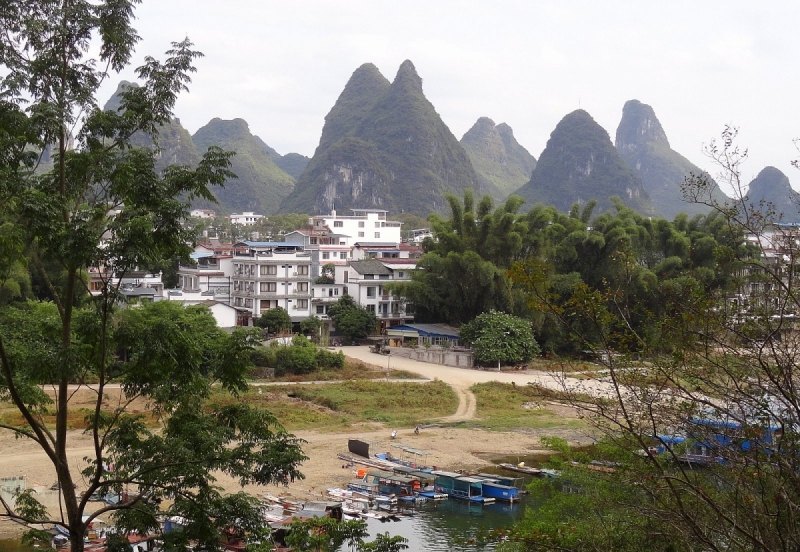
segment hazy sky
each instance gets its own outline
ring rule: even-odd
[[[581,106],[614,138],[624,102],[635,98],[653,107],[674,149],[714,175],[718,172],[703,153],[703,147],[729,123],[740,128],[740,145],[749,149],[750,159],[743,169],[746,183],[766,165],[775,165],[800,186],[800,177],[789,163],[799,155],[792,141],[800,135],[798,68],[800,1],[613,1],[411,0],[393,1],[143,0],[136,13],[140,42],[134,64],[138,65],[145,54],[162,58],[170,43],[188,36],[206,56],[198,61],[190,92],[180,97],[175,113],[192,134],[214,117],[245,119],[254,133],[282,154],[293,152],[313,156],[325,118],[356,67],[372,61],[390,81],[405,58],[413,61],[422,79],[425,94],[458,140],[482,116],[511,125],[518,141],[538,158],[559,119]],[[101,91],[101,103],[112,94],[118,80],[115,76]],[[133,72],[119,76],[131,80]]]

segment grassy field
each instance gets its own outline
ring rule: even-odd
[[[259,382],[285,382],[289,383],[313,381],[368,380],[385,379],[387,374],[385,369],[381,369],[375,366],[363,363],[364,362],[347,359],[344,366],[340,369],[320,369],[314,372],[308,374],[296,375],[289,374],[279,378],[271,378],[267,379],[259,378],[255,378],[254,381]],[[414,373],[403,370],[395,370],[393,369],[389,371],[389,379],[421,379],[419,375]]]
[[[240,399],[253,404],[261,405],[273,413],[288,430],[315,429],[330,431],[346,430],[353,424],[387,424],[393,427],[409,427],[452,414],[458,407],[458,398],[449,386],[439,381],[419,383],[374,381],[362,379],[339,383],[277,386],[262,387],[260,393],[254,389]],[[219,402],[225,402],[225,397],[220,391],[214,399]]]
[[[582,428],[586,425],[579,419],[567,419],[561,414],[554,411],[554,407],[548,403],[554,397],[542,394],[542,390],[534,386],[517,386],[496,382],[475,384],[471,388],[476,397],[477,410],[476,418],[470,425],[503,431],[508,430],[532,428],[538,429],[557,428]]]

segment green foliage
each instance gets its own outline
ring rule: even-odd
[[[29,263],[33,293],[49,302],[0,304],[0,397],[24,419],[24,425],[0,424],[0,429],[29,440],[51,460],[61,489],[72,490],[77,481],[84,483],[86,494],[62,493],[59,519],[46,519],[35,495],[24,496],[18,509],[4,502],[0,515],[21,521],[59,523],[68,528],[73,552],[83,551],[87,526],[82,520],[89,496],[135,487],[141,498],[104,508],[121,533],[158,531],[160,515],[185,517],[186,531],[163,537],[166,549],[183,550],[191,546],[210,550],[219,547],[219,529],[232,528],[266,538],[259,506],[253,496],[222,494],[213,474],[222,473],[243,484],[282,484],[300,477],[301,441],[286,433],[269,412],[239,403],[218,407],[204,402],[215,382],[234,395],[244,391],[254,336],[248,332],[221,333],[207,309],[164,302],[138,305],[118,313],[119,295],[113,280],[133,271],[189,257],[192,229],[183,225],[191,200],[212,200],[210,188],[230,178],[230,153],[211,146],[195,166],[158,167],[153,149],[137,146],[134,136],[147,135],[153,142],[170,119],[178,93],[186,89],[198,55],[188,38],[173,45],[163,63],[149,56],[135,73],[142,86],[125,88],[119,95],[119,110],[101,110],[95,100],[98,86],[110,73],[124,70],[139,38],[131,25],[135,0],[54,2],[6,1],[0,11],[0,74],[0,213],[0,280],[8,282],[14,264]],[[83,420],[92,445],[78,468],[68,457],[74,387],[91,383],[96,398]],[[84,275],[90,269],[109,279],[101,294],[88,297]],[[128,401],[112,407],[105,403],[107,385],[120,384]],[[126,410],[138,398],[152,407],[154,419]],[[34,171],[38,152],[48,153],[53,163]],[[55,390],[56,402],[43,393],[44,386]],[[103,467],[114,464],[113,476]]]
[[[300,324],[300,329],[303,334],[310,336],[314,340],[318,339],[321,329],[324,324],[322,320],[317,317],[312,315],[312,316],[304,320]]]
[[[335,265],[328,263],[322,266],[320,270],[320,275],[315,281],[316,284],[331,284],[335,283]]]
[[[515,364],[528,361],[538,355],[540,351],[529,322],[517,317],[491,310],[477,316],[474,320],[462,326],[459,333],[462,340],[470,344],[474,359],[478,362],[484,364]]]
[[[287,311],[280,307],[276,307],[263,312],[261,316],[256,320],[255,325],[265,329],[269,332],[274,333],[278,333],[291,330],[292,326],[291,318]]]
[[[306,374],[322,369],[339,369],[343,367],[345,360],[342,352],[334,353],[318,348],[306,336],[298,335],[293,338],[290,346],[274,346],[274,362],[271,366],[275,368],[275,375],[279,377],[289,374],[301,375]]]
[[[307,401],[353,417],[355,421],[376,421],[413,427],[422,420],[433,419],[451,414],[457,410],[458,398],[450,386],[440,381],[420,383],[411,383],[385,382],[369,380],[355,380],[344,383],[331,383],[323,385],[304,385],[290,387],[295,396]]]
[[[324,517],[305,520],[293,519],[290,525],[290,531],[286,539],[286,544],[297,550],[319,552],[332,552],[345,545],[351,550],[358,552],[397,552],[407,549],[407,539],[399,536],[391,537],[389,533],[377,534],[374,541],[369,543],[363,541],[368,535],[366,522],[362,520],[351,520],[339,521]]]
[[[356,304],[352,297],[348,295],[344,295],[334,304],[329,307],[328,312],[338,332],[350,339],[362,338],[367,336],[376,331],[378,324],[378,320],[374,313],[367,311],[365,307]]]

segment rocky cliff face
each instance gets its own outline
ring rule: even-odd
[[[728,199],[718,188],[713,179],[677,152],[671,149],[667,136],[652,107],[637,100],[630,100],[624,105],[622,119],[617,129],[615,145],[620,155],[641,179],[657,214],[672,220],[678,213],[683,212],[693,215],[708,212],[709,207],[700,203],[685,200],[681,188],[686,177],[703,175],[709,182],[709,198],[722,204]]]
[[[422,81],[411,62],[407,61],[401,65],[393,82],[389,84],[372,64],[366,64],[357,69],[327,117],[320,142],[314,156],[301,176],[294,191],[281,206],[282,212],[305,212],[320,213],[351,208],[378,208],[398,212],[408,212],[422,216],[445,207],[445,195],[449,193],[461,195],[466,188],[479,188],[478,178],[464,150],[440,118],[422,92]]]
[[[272,214],[278,211],[281,201],[294,189],[294,179],[276,165],[270,154],[271,149],[259,138],[251,133],[247,122],[242,119],[224,120],[215,118],[196,132],[192,138],[198,150],[204,152],[211,146],[217,146],[227,151],[235,151],[236,155],[231,160],[231,170],[238,178],[227,180],[224,187],[213,189],[219,203],[218,209],[224,212],[253,211],[263,214]]]
[[[529,181],[537,160],[515,140],[511,127],[504,123],[497,125],[488,117],[481,117],[463,137],[460,142],[467,153],[477,173],[483,188],[496,200],[501,201]]]
[[[792,223],[800,223],[800,194],[793,189],[787,176],[775,167],[767,166],[749,183],[747,195],[742,201],[749,210],[757,211],[777,222]]]
[[[562,211],[568,211],[574,203],[584,204],[593,199],[599,201],[595,213],[611,209],[613,205],[610,198],[616,195],[627,206],[643,214],[651,214],[653,210],[641,180],[617,153],[607,132],[584,110],[577,110],[564,117],[553,131],[528,183],[515,192],[526,199],[528,208],[538,202],[555,206]]]

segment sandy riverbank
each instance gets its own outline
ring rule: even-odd
[[[539,439],[542,435],[558,435],[576,443],[590,442],[588,436],[574,431],[550,430],[541,434],[530,432],[496,432],[484,430],[433,427],[422,430],[419,435],[414,435],[413,430],[400,430],[396,441],[429,452],[427,463],[448,469],[471,469],[492,464],[489,459],[506,456],[531,454],[541,449]],[[326,488],[345,485],[353,477],[352,470],[341,467],[344,463],[335,456],[339,452],[346,452],[348,439],[356,438],[379,443],[372,449],[377,452],[390,450],[389,429],[362,433],[355,428],[349,432],[332,434],[308,431],[296,432],[297,436],[307,441],[303,451],[309,458],[301,468],[306,477],[285,487],[246,487],[246,491],[257,496],[265,493],[301,500],[324,496]],[[57,493],[44,491],[57,479],[48,458],[33,444],[4,435],[0,439],[0,477],[25,476],[27,486],[41,486],[52,513],[58,515]],[[75,469],[82,464],[82,459],[91,451],[89,438],[76,431],[71,435],[70,460]],[[0,521],[0,538],[14,538],[22,534],[21,526],[7,521]],[[235,482],[221,475],[218,482],[228,490],[238,490]]]

